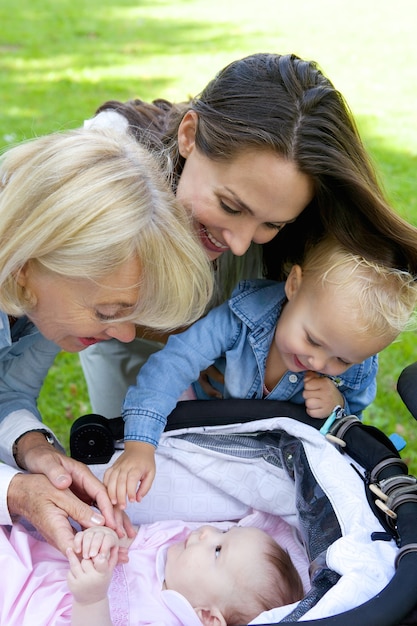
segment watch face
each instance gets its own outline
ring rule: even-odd
[[[49,431],[42,429],[38,429],[40,430],[35,430],[31,432],[38,432],[44,435],[47,442],[51,444],[52,445],[54,445],[55,441],[54,437],[53,437]]]

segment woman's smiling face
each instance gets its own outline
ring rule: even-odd
[[[132,313],[139,297],[140,266],[137,258],[126,262],[113,272],[96,282],[81,278],[70,278],[42,270],[29,262],[17,277],[19,282],[30,294],[35,306],[28,311],[27,315],[45,337],[58,345],[64,350],[70,352],[79,352],[94,343],[115,338],[123,342],[129,342],[134,339],[136,331],[135,324],[131,321],[118,321]]]
[[[271,240],[285,224],[294,221],[313,198],[314,192],[312,179],[298,170],[294,162],[287,160],[270,150],[249,149],[231,159],[214,160],[202,154],[195,146],[195,118],[190,111],[181,122],[178,136],[180,153],[186,159],[177,190],[177,196],[193,217],[203,245],[210,259],[214,260],[229,249],[237,256],[244,255],[252,242],[263,244]]]

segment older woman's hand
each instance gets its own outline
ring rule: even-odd
[[[71,517],[83,527],[89,527],[95,523],[103,524],[115,530],[120,538],[126,535],[130,537],[134,536],[134,531],[128,519],[120,515],[116,517],[105,487],[102,482],[95,477],[87,466],[63,454],[46,441],[44,435],[38,432],[29,432],[18,440],[18,457],[20,466],[34,474],[43,474],[49,479],[52,490],[48,492],[51,499],[67,516]],[[29,521],[36,526],[30,507],[35,505],[30,501],[25,514]],[[91,508],[86,503],[96,505],[102,515],[93,512]],[[67,494],[64,499],[61,494]],[[92,516],[95,521],[91,521]]]
[[[75,532],[70,523],[68,517],[78,521],[82,527],[88,527],[104,524],[104,517],[78,498],[68,489],[61,490],[54,487],[46,476],[41,474],[24,474],[18,473],[12,479],[9,486],[7,498],[8,509],[12,517],[19,515],[25,517],[43,536],[49,542],[65,554],[68,547],[72,546]]]

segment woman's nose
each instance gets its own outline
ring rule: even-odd
[[[133,341],[136,335],[136,327],[134,323],[128,322],[120,322],[107,327],[105,331],[107,335],[120,341],[126,343]]]
[[[272,240],[278,232],[273,229],[267,229],[265,225],[253,224],[241,224],[234,230],[225,231],[224,236],[225,241],[235,256],[242,256],[247,251],[251,243],[264,244]]]
[[[229,247],[233,254],[237,256],[241,256],[245,254],[249,247],[253,239],[255,233],[255,229],[245,228],[246,229],[235,227],[238,229],[234,231],[229,230],[224,233],[224,238],[226,243]]]

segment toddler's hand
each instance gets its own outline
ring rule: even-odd
[[[155,449],[153,445],[138,441],[125,441],[125,450],[110,468],[105,471],[103,481],[107,488],[110,499],[114,505],[118,505],[123,510],[126,506],[126,497],[131,502],[139,502],[148,492],[151,486],[155,476]]]
[[[304,377],[304,388],[303,395],[305,402],[307,413],[314,418],[327,418],[337,405],[344,406],[344,398],[331,379],[312,371],[307,371]]]

